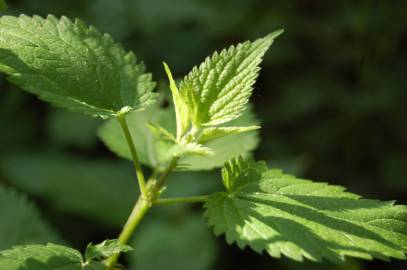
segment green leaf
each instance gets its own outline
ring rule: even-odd
[[[241,249],[248,245],[257,252],[265,251],[273,257],[280,257],[284,255],[292,259],[300,261],[304,258],[315,261],[325,259],[335,262],[344,260],[345,256],[349,256],[366,259],[378,258],[386,260],[389,258],[406,259],[407,245],[407,206],[373,200],[362,199],[357,195],[347,192],[341,187],[299,179],[285,174],[278,170],[269,170],[265,164],[240,159],[233,160],[226,164],[222,171],[223,182],[227,191],[213,195],[205,205],[207,218],[210,225],[214,225],[214,231],[217,235],[225,233],[228,243],[236,242]]]
[[[58,270],[107,270],[107,267],[100,263],[94,261],[85,263],[80,252],[74,249],[68,247],[52,244],[45,245],[36,245],[18,246],[11,249],[0,252],[0,270]]]
[[[81,21],[77,19],[73,22],[65,17],[58,19],[53,16],[49,16],[45,19],[38,16],[30,17],[22,15],[20,17],[4,16],[0,18],[0,70],[8,75],[9,79],[25,90],[38,96],[44,100],[68,109],[105,118],[126,112],[143,109],[154,101],[154,95],[151,91],[155,85],[151,80],[151,75],[144,73],[145,69],[143,64],[137,62],[133,53],[124,51],[120,45],[114,42],[109,35],[101,33],[93,27],[88,27]]]
[[[95,259],[100,259],[104,258],[123,252],[127,252],[133,250],[130,246],[123,244],[119,243],[117,239],[112,239],[114,240],[106,240],[94,246],[91,242],[87,247],[87,248],[85,252],[85,260],[88,262]]]
[[[260,126],[250,126],[248,127],[211,127],[203,129],[202,135],[200,136],[199,141],[201,143],[207,142],[218,138],[221,138],[228,135],[237,134],[245,132],[252,131],[258,129],[260,129]]]
[[[48,206],[65,213],[71,213],[80,215],[108,225],[122,225],[130,212],[137,197],[137,185],[134,181],[134,173],[131,165],[123,161],[114,161],[103,159],[95,159],[89,160],[70,155],[60,153],[42,152],[38,153],[26,153],[19,155],[12,155],[1,161],[0,166],[3,176],[11,183],[19,188],[48,202]],[[20,225],[25,227],[25,222]]]
[[[248,101],[260,69],[259,66],[264,55],[273,42],[276,37],[282,33],[281,29],[253,42],[248,41],[226,49],[219,53],[215,52],[212,56],[207,58],[199,67],[194,67],[192,71],[187,75],[181,83],[178,90],[175,83],[169,74],[170,85],[174,98],[175,107],[177,111],[177,120],[181,128],[178,129],[182,136],[186,133],[189,128],[193,129],[199,129],[203,126],[212,126],[222,124],[237,118],[241,115]],[[170,74],[168,67],[166,66],[167,73]],[[186,113],[185,108],[189,108]]]
[[[151,167],[163,169],[168,161],[175,154],[181,154],[181,152],[176,152],[178,146],[174,148],[175,141],[174,135],[176,127],[174,112],[172,107],[163,108],[157,103],[147,108],[145,111],[127,114],[127,122],[141,162]],[[230,135],[226,137],[207,135],[213,136],[210,141],[202,143],[202,146],[198,144],[188,144],[184,150],[194,148],[200,152],[202,151],[201,156],[197,155],[187,155],[180,159],[180,163],[189,170],[208,170],[213,168],[222,166],[225,161],[237,155],[241,155],[245,156],[255,149],[259,142],[258,135],[258,131],[253,131]],[[131,160],[131,155],[122,132],[118,123],[115,119],[111,119],[103,124],[99,131],[99,136],[109,149],[120,156]],[[245,111],[241,117],[229,123],[230,125],[239,126],[251,126],[259,124],[249,105],[249,109]],[[208,157],[202,155],[211,155],[212,150],[215,155]],[[174,152],[169,152],[171,148]],[[225,127],[219,127],[220,130]],[[213,137],[220,137],[215,139]]]
[[[0,186],[0,213],[1,217],[0,228],[0,250],[8,248],[15,245],[30,244],[35,244],[46,243],[50,241],[55,242],[61,242],[61,241],[57,233],[53,231],[49,224],[44,221],[35,205],[27,200],[27,198],[23,195],[18,193],[12,189]]]
[[[205,270],[213,269],[212,267],[217,255],[217,251],[215,239],[205,224],[204,220],[201,216],[194,214],[190,214],[183,217],[172,218],[173,220],[160,216],[160,223],[155,220],[150,220],[140,228],[139,235],[132,240],[132,245],[136,248],[137,252],[133,252],[128,255],[130,263],[131,269],[146,270],[178,270],[182,269]]]
[[[92,118],[88,117],[84,115],[60,109],[52,111],[48,120],[48,133],[52,141],[59,145],[64,146],[77,146],[83,149],[90,149],[96,146],[98,140],[97,135],[97,129],[101,122],[100,119]]]

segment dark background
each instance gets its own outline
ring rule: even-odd
[[[213,51],[244,40],[257,38],[283,27],[286,32],[277,39],[262,64],[263,68],[252,99],[258,118],[262,120],[261,143],[255,154],[256,159],[267,160],[273,167],[281,167],[302,177],[346,186],[351,191],[367,197],[385,200],[392,199],[407,205],[407,88],[406,84],[407,58],[407,1],[324,1],[168,0],[9,0],[9,14],[65,15],[69,17],[78,17],[108,33],[143,60],[156,81],[165,81],[162,61],[169,63],[177,76],[181,77]],[[131,169],[130,163],[118,161],[95,136],[100,121],[52,108],[1,79],[0,104],[0,182],[27,192],[65,241],[78,248],[83,248],[87,242],[116,236],[129,208],[111,211],[122,211],[114,221],[105,221],[105,215],[96,213],[99,203],[91,198],[106,200],[101,207],[109,207],[111,200],[109,192],[103,192],[104,187],[96,182],[86,194],[97,193],[86,198],[69,186],[70,181],[83,183],[87,179],[102,178],[119,179]],[[259,255],[248,249],[241,251],[236,246],[227,246],[222,238],[215,239],[205,231],[191,229],[191,235],[177,235],[178,225],[192,217],[198,219],[199,208],[180,207],[173,209],[178,218],[168,217],[161,208],[151,216],[164,216],[172,230],[162,224],[151,230],[144,224],[138,234],[149,233],[135,247],[143,246],[146,254],[157,254],[164,257],[150,257],[158,266],[152,266],[137,257],[134,269],[176,269],[177,256],[186,255],[193,245],[202,246],[199,259],[194,252],[183,260],[197,262],[189,267],[185,261],[178,264],[189,270],[240,269],[405,269],[407,263],[399,261],[390,262],[349,260],[343,265],[317,264],[298,264],[285,259],[279,260]],[[58,194],[44,194],[44,190],[33,192],[29,185],[15,179],[18,169],[28,182],[47,177],[64,186],[68,203],[60,203]],[[215,175],[198,173],[188,177],[196,179],[194,187],[199,191],[215,188],[211,182],[220,181]],[[121,204],[130,205],[135,195],[130,192],[129,196],[115,194]],[[87,207],[69,205],[77,197],[82,199]],[[110,167],[116,170],[94,176],[90,174]],[[68,178],[78,172],[76,181]],[[144,223],[160,223],[158,219]]]

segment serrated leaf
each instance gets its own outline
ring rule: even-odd
[[[0,213],[1,217],[0,228],[0,250],[9,248],[14,245],[31,244],[40,244],[50,242],[61,242],[60,238],[56,232],[52,229],[48,223],[43,220],[38,210],[34,204],[28,201],[26,197],[12,189],[0,185]]]
[[[61,153],[46,152],[30,153],[10,155],[0,162],[0,168],[4,177],[11,183],[20,189],[38,197],[47,202],[49,207],[61,212],[79,215],[92,219],[104,224],[116,226],[121,225],[128,215],[137,197],[137,186],[133,179],[133,171],[131,165],[124,161],[114,161],[103,159],[95,159],[89,160]],[[22,222],[22,231],[29,228],[25,226],[26,222]],[[10,219],[14,214],[10,212]]]
[[[88,262],[95,259],[100,259],[105,258],[111,256],[115,254],[127,252],[128,252],[134,249],[133,248],[127,245],[120,243],[117,239],[114,239],[110,240],[106,240],[98,244],[94,245],[91,242],[87,247],[87,248],[85,252],[85,260]]]
[[[175,133],[176,126],[174,109],[171,107],[163,108],[158,104],[154,104],[143,111],[127,115],[127,122],[141,162],[144,164],[154,168],[165,168],[167,160],[173,156],[168,155],[169,147],[168,141],[172,141]],[[225,161],[237,155],[247,156],[256,147],[259,141],[257,130],[248,132],[235,134],[216,139],[203,143],[202,146],[210,149],[216,154],[210,158],[194,155],[186,156],[180,159],[180,163],[185,165],[188,170],[208,170],[213,168],[222,166]],[[115,119],[111,119],[103,124],[99,131],[99,136],[109,149],[120,156],[131,160],[131,156],[123,134],[118,123]],[[228,124],[238,126],[251,126],[259,124],[249,105],[249,107],[242,116]],[[160,137],[156,134],[170,133],[165,140],[159,139]],[[155,131],[151,133],[151,122],[155,125]],[[145,124],[150,123],[150,128]],[[158,131],[163,128],[165,131]]]
[[[52,244],[45,245],[36,245],[18,246],[8,250],[0,251],[0,270],[58,270],[107,270],[107,267],[98,262],[93,262],[85,263],[80,252],[74,249],[68,247]]]
[[[207,58],[199,67],[194,67],[192,71],[187,75],[181,83],[178,90],[171,76],[170,77],[170,84],[174,97],[175,108],[177,109],[177,121],[181,123],[182,137],[191,125],[193,129],[198,129],[202,126],[212,126],[222,124],[238,118],[242,113],[247,103],[252,92],[253,86],[260,70],[259,66],[265,53],[271,45],[274,39],[283,32],[281,29],[253,42],[248,41],[226,49],[219,53],[215,52],[212,56]],[[188,108],[188,112],[183,111],[179,111],[179,107],[184,110],[184,107]],[[190,126],[186,126],[187,121]]]
[[[300,261],[304,258],[315,261],[320,261],[324,258],[334,262],[343,261],[345,256],[367,259],[377,258],[386,260],[389,258],[406,259],[407,245],[407,206],[373,200],[362,199],[357,195],[347,192],[341,187],[299,179],[276,170],[268,170],[264,163],[257,163],[240,159],[229,162],[222,171],[223,181],[227,191],[213,195],[205,205],[208,222],[213,226],[216,234],[225,234],[228,243],[236,242],[241,249],[248,245],[257,252],[264,251],[274,257],[286,256],[292,259]]]
[[[30,17],[22,15],[20,17],[4,16],[0,18],[0,71],[6,73],[9,79],[25,90],[38,96],[44,100],[68,109],[105,118],[126,112],[143,109],[154,101],[154,94],[151,92],[155,85],[151,80],[151,75],[144,73],[145,69],[143,64],[137,62],[133,53],[124,51],[120,45],[114,42],[109,35],[101,33],[93,27],[88,27],[78,19],[73,22],[65,17],[58,19],[52,15],[44,19],[38,16]]]
[[[247,127],[214,127],[204,128],[199,140],[200,143],[204,143],[215,139],[224,137],[224,136],[242,133],[255,130],[260,129],[260,126],[249,126]]]

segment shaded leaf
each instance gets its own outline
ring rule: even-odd
[[[49,242],[61,242],[60,238],[56,232],[52,229],[48,223],[43,220],[38,210],[34,204],[28,201],[26,197],[12,189],[0,185],[0,213],[1,217],[0,228],[0,250],[9,248],[14,245],[31,244],[41,244]]]
[[[121,225],[126,219],[137,196],[137,184],[134,178],[134,174],[130,163],[101,159],[91,160],[60,153],[45,153],[16,155],[10,156],[0,163],[4,176],[17,187],[50,202],[49,206],[65,212],[79,214],[109,225]]]
[[[207,228],[203,219],[195,214],[190,214],[181,219],[173,220],[163,219],[159,222],[151,221],[141,228],[137,237],[131,242],[137,251],[133,252],[128,255],[132,269],[147,270],[160,270],[164,269],[171,270],[187,269],[202,270],[211,270],[216,256],[216,244],[210,232]]]

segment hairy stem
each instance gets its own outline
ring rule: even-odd
[[[150,178],[145,187],[145,195],[140,195],[133,209],[120,234],[118,238],[119,243],[126,244],[132,236],[138,225],[149,209],[152,205],[158,198],[166,179],[176,166],[179,158],[175,156],[169,163],[168,167],[165,170],[157,179],[153,178]],[[115,254],[107,259],[105,263],[108,267],[108,269],[113,269],[120,255],[121,254]]]
[[[198,196],[183,197],[171,198],[159,198],[154,201],[154,204],[158,204],[156,205],[163,204],[184,203],[202,203],[207,201],[209,197],[208,195],[202,195]]]
[[[145,197],[146,197],[146,188],[145,179],[139,160],[135,146],[132,138],[125,118],[125,114],[119,114],[117,117],[123,131],[132,156],[134,168],[136,173],[137,178],[141,194]]]

